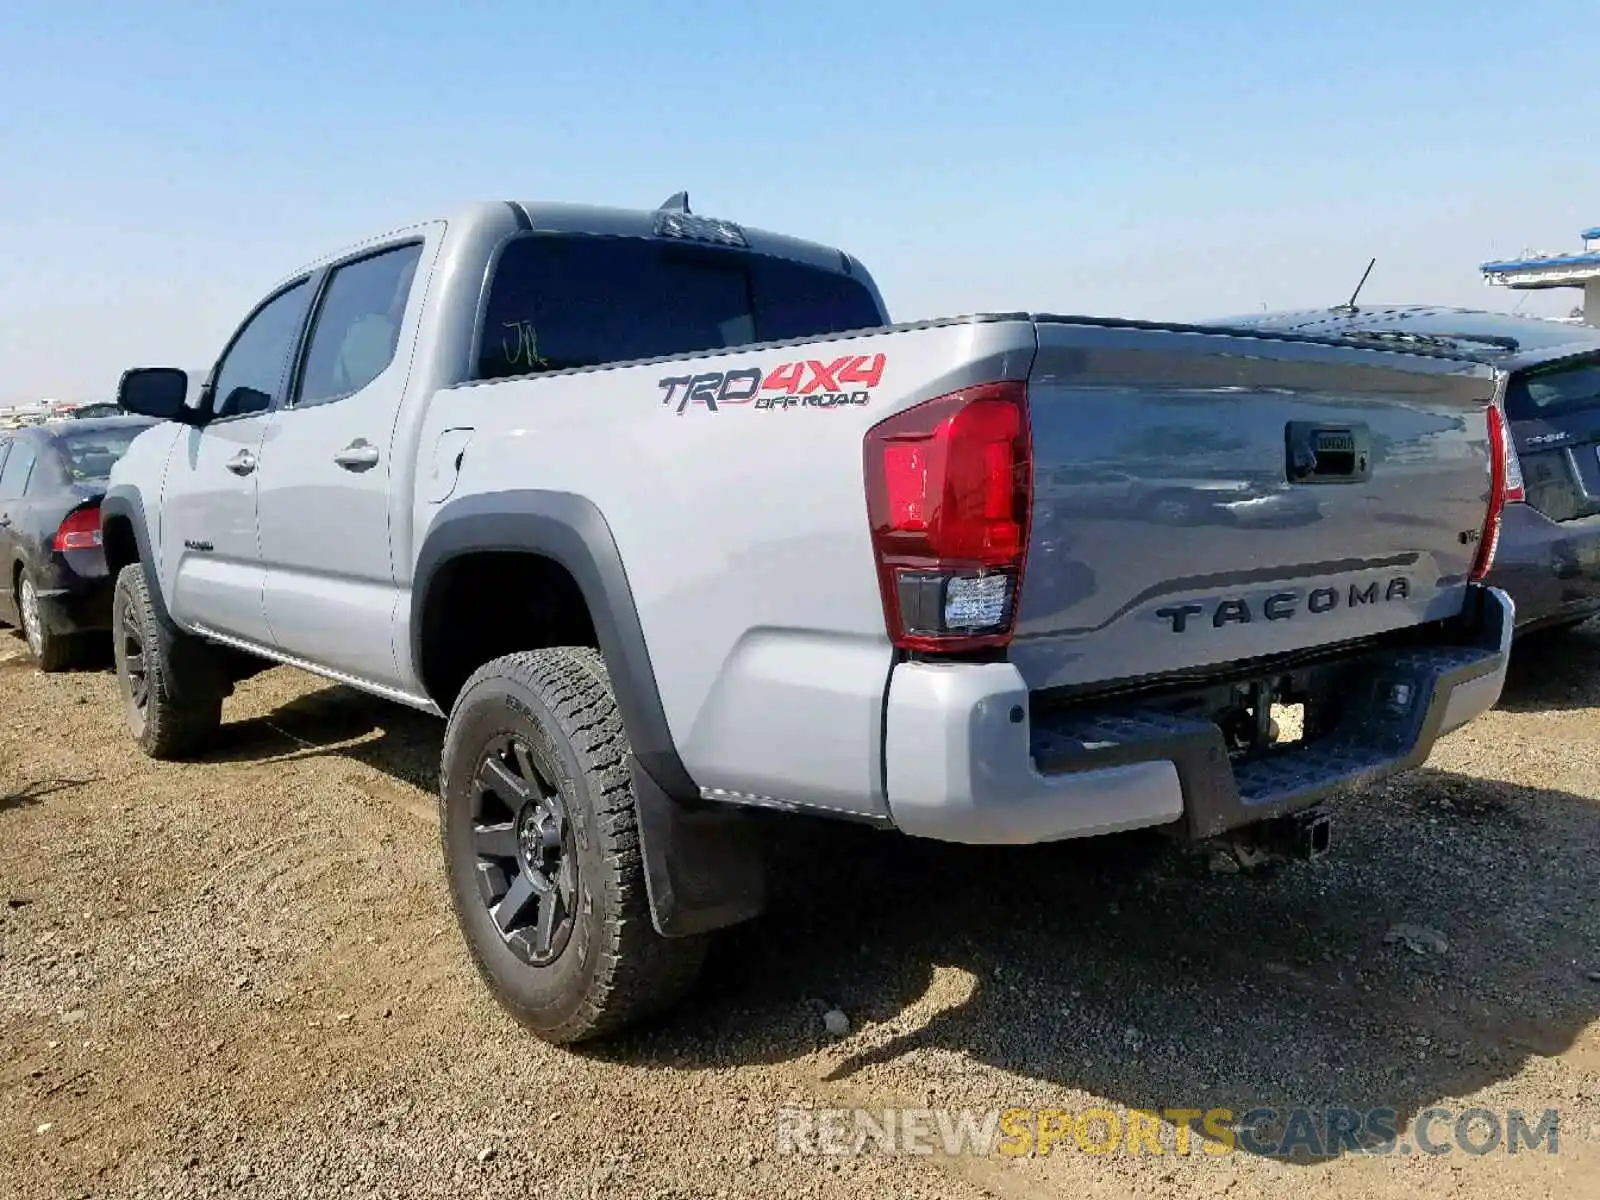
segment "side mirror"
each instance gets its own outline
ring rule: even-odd
[[[124,372],[119,382],[116,402],[124,411],[161,420],[171,420],[192,423],[198,414],[186,406],[188,391],[188,377],[185,371],[174,368],[136,368]]]

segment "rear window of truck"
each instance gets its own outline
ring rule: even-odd
[[[775,257],[675,245],[635,238],[535,235],[509,242],[495,267],[479,335],[475,378],[488,379],[717,350],[760,342],[815,337],[880,326],[884,321],[871,292],[851,277]]]
[[[1507,417],[1512,420],[1542,419],[1577,410],[1600,407],[1600,357],[1587,357],[1580,360],[1516,374],[1508,383],[1505,402]]]

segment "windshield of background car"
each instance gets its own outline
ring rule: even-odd
[[[1542,419],[1577,410],[1600,407],[1600,355],[1514,375],[1508,385],[1506,395],[1506,413],[1511,420]]]
[[[815,337],[881,326],[884,320],[870,291],[854,278],[785,259],[740,252],[672,245],[641,238],[536,235],[509,242],[495,267],[479,339],[475,378],[487,379],[724,349],[759,342]]]
[[[142,425],[71,433],[61,433],[56,439],[61,455],[61,460],[70,480],[75,483],[98,483],[108,480],[113,465],[124,454],[135,437],[145,431]]]

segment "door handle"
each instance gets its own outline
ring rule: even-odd
[[[379,453],[376,447],[362,438],[358,438],[334,455],[334,461],[343,468],[353,471],[364,471],[376,465],[379,459]]]
[[[247,450],[241,450],[225,464],[228,470],[237,475],[243,476],[247,475],[255,470],[257,462],[253,454]]]

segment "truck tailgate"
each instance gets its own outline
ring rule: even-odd
[[[1035,504],[1011,657],[1032,689],[1099,683],[1205,667],[1345,642],[1460,613],[1490,500],[1490,446],[1486,415],[1499,379],[1492,367],[1456,358],[1210,331],[1041,317],[1029,386]]]

